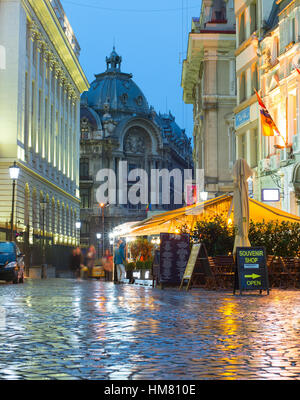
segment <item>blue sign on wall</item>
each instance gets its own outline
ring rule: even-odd
[[[236,128],[238,128],[245,123],[250,121],[250,107],[248,107],[246,108],[237,114],[236,113],[235,120],[235,124]]]

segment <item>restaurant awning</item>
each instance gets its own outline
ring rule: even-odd
[[[131,226],[130,232],[127,232],[126,236],[143,236],[158,235],[161,233],[175,233],[182,226],[186,224],[189,228],[193,227],[196,222],[203,219],[221,215],[227,218],[233,218],[233,208],[232,201],[233,197],[231,194],[227,194],[195,205],[174,210],[149,218]],[[249,198],[250,216],[250,220],[255,222],[284,221],[300,223],[300,217],[286,212]]]

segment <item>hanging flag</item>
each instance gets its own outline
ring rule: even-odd
[[[151,204],[148,204],[146,209],[147,213],[148,211],[152,211],[152,207]]]
[[[300,70],[294,63],[294,67],[298,73],[299,74],[300,74]]]
[[[269,113],[264,103],[256,90],[255,91],[255,92],[257,96],[258,102],[261,108],[260,112],[261,118],[262,128],[262,132],[263,136],[268,136],[266,137],[275,136],[280,136],[283,138],[280,133],[277,127]]]
[[[274,75],[274,78],[278,86],[280,86],[280,80],[278,75],[277,74],[276,72]]]
[[[262,128],[262,132],[264,136],[281,136],[279,131],[277,127],[269,113],[267,109],[261,109],[260,112],[261,116]]]
[[[254,89],[258,100],[259,105],[264,109],[266,109],[266,107],[261,98],[256,90],[257,89]]]

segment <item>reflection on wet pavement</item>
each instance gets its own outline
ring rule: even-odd
[[[300,291],[271,291],[270,296],[247,295],[234,297],[231,293],[196,290],[187,293],[172,289],[161,290],[131,285],[115,285],[103,282],[55,279],[43,281],[28,280],[24,285],[0,285],[0,379],[193,379],[300,379]]]

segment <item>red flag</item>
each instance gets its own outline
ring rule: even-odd
[[[274,75],[274,78],[278,86],[280,86],[280,80],[276,72]]]
[[[266,107],[261,98],[256,90],[257,89],[254,89],[258,100],[259,105],[264,109],[266,109]]]
[[[300,76],[300,70],[295,64],[294,67]]]
[[[255,92],[257,96],[258,102],[261,108],[260,112],[261,118],[262,128],[262,132],[263,136],[273,136],[277,135],[281,136],[281,135],[277,127],[269,113],[264,103],[256,90],[255,91]]]

